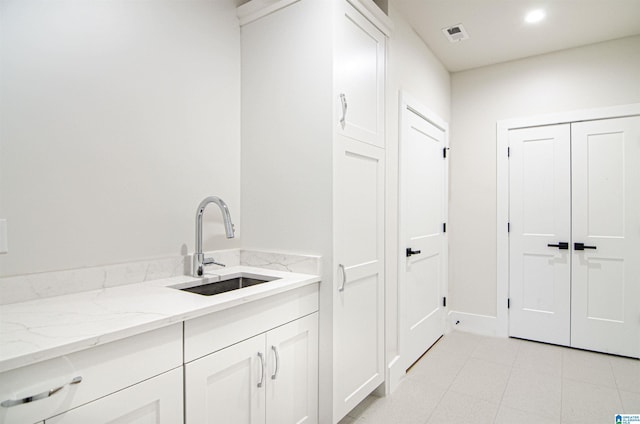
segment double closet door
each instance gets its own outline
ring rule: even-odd
[[[510,169],[509,234],[509,336],[640,358],[640,116],[634,116],[509,130]]]

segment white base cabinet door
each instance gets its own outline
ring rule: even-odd
[[[274,424],[317,423],[318,355],[317,312],[191,362],[185,365],[185,388],[186,424],[228,423],[239,424]]]
[[[178,424],[183,422],[183,377],[182,368],[177,368],[165,373],[127,388],[54,417],[45,420],[45,424],[85,424],[89,423],[120,424]]]

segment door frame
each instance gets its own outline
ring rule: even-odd
[[[496,128],[496,254],[496,280],[497,286],[496,335],[500,337],[509,337],[509,317],[507,304],[509,296],[509,237],[507,227],[509,220],[509,186],[508,135],[510,130],[522,128],[594,120],[626,117],[640,115],[640,103],[629,104],[602,108],[587,109],[503,120],[497,121]]]
[[[407,113],[415,113],[436,127],[444,132],[444,147],[449,149],[449,125],[433,111],[423,105],[409,94],[401,90],[400,95],[398,157],[398,231],[397,279],[398,283],[397,290],[399,356],[396,379],[401,379],[406,373],[406,360],[403,355],[406,350],[405,324],[406,319],[404,315],[404,293],[405,275],[401,269],[405,259],[405,248],[407,244],[402,210],[405,182],[405,176],[403,172],[402,154],[404,142],[406,138],[406,125],[408,121]],[[448,268],[449,264],[448,255],[449,237],[446,231],[444,235],[443,258],[443,269],[442,296],[448,296]],[[444,194],[443,211],[445,222],[448,222],[449,176],[449,162],[448,157],[444,162],[443,190]],[[450,330],[447,326],[447,306],[444,306],[443,334]]]

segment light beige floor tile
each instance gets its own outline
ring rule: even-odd
[[[617,388],[610,359],[610,355],[573,349],[566,349],[563,353],[563,360],[562,369],[563,377],[577,381],[584,382],[607,387]]]
[[[495,420],[495,424],[557,424],[559,420],[546,418],[537,414],[521,411],[502,405],[499,409]]]
[[[407,374],[407,378],[441,387],[448,388],[452,383],[465,364],[468,358],[449,354],[442,349],[437,351],[430,351],[417,363],[411,368]]]
[[[472,354],[473,358],[479,359],[500,364],[512,366],[516,359],[521,343],[527,343],[517,339],[506,338],[489,337],[481,341],[481,342]]]
[[[565,348],[557,346],[534,342],[529,342],[521,345],[519,349],[517,357],[514,363],[514,368],[518,368],[524,370],[556,376],[560,376],[562,371],[562,353]]]
[[[468,358],[476,349],[485,337],[463,332],[454,331],[441,338],[431,349],[433,352],[445,352],[450,356],[461,357]]]
[[[338,424],[354,424],[358,422],[358,420],[347,415],[341,420],[340,420]],[[364,422],[362,423],[364,424]]]
[[[489,424],[493,423],[498,409],[498,405],[479,398],[455,392],[450,390],[445,395],[435,410],[427,424],[457,424],[462,423]]]
[[[360,418],[368,412],[373,411],[375,403],[380,402],[383,398],[373,395],[369,395],[362,401],[352,410],[347,414],[348,417],[356,419]]]
[[[505,390],[511,370],[511,366],[502,365],[478,359],[472,358],[469,359],[452,384],[450,390],[480,398],[499,405]]]
[[[640,393],[628,392],[620,390],[619,392],[623,407],[623,413],[628,414],[640,414]],[[640,381],[637,382],[640,384]]]
[[[533,371],[514,368],[511,373],[502,401],[502,405],[526,412],[540,415],[548,419],[560,421],[561,412],[561,398],[562,388],[560,375],[553,376],[548,374],[540,373]]]
[[[613,417],[622,410],[622,406],[618,390],[603,386],[600,386],[564,379],[562,390],[562,419],[563,423],[572,424],[600,424],[613,422]]]
[[[618,389],[631,392],[640,393],[640,360],[634,359],[611,356],[610,361],[617,385]]]
[[[371,406],[370,410],[366,411],[362,416],[363,423],[372,424],[388,424],[392,423],[413,424],[423,424],[427,421],[446,392],[445,388],[438,387],[406,379],[394,393],[377,402]]]

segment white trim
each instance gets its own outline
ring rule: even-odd
[[[236,11],[240,26],[243,26],[295,3],[301,0],[252,0],[238,7]],[[368,20],[389,38],[394,27],[392,20],[371,0],[346,0],[351,4]]]
[[[409,111],[418,115],[444,132],[444,147],[449,148],[449,127],[447,122],[442,119],[434,112],[423,105],[409,94],[404,91],[400,91],[398,159],[399,163],[398,170],[399,174],[398,183],[398,257],[397,279],[398,285],[397,299],[398,305],[398,344],[399,358],[397,358],[400,378],[404,376],[406,368],[411,365],[403,355],[406,342],[403,316],[404,298],[403,284],[404,276],[402,269],[405,259],[405,250],[406,242],[403,227],[404,223],[402,214],[403,196],[403,184],[404,180],[402,160],[402,145],[405,138],[405,125],[407,121],[406,114]],[[442,296],[448,296],[448,272],[449,260],[448,256],[449,238],[449,233],[445,231],[443,254],[444,259]],[[448,222],[449,170],[449,160],[446,160],[444,166],[444,183],[445,197],[443,214],[446,222]],[[445,318],[443,324],[443,334],[449,331]]]
[[[512,129],[566,123],[640,115],[640,103],[566,112],[511,119],[497,121],[496,130],[496,150],[497,154],[496,167],[496,208],[497,274],[497,308],[496,335],[508,337],[508,317],[507,300],[509,296],[509,239],[507,231],[507,224],[509,220],[509,164],[507,155],[508,141],[508,132]]]
[[[497,333],[497,318],[492,316],[481,315],[456,311],[450,311],[448,314],[448,320],[452,329],[455,331],[459,331],[468,332],[481,335],[507,337]]]
[[[393,393],[397,388],[400,384],[406,374],[406,370],[402,366],[401,356],[397,354],[389,364],[387,369],[386,390],[386,394]]]
[[[240,26],[245,25],[286,7],[301,0],[252,0],[238,7],[236,11]]]

